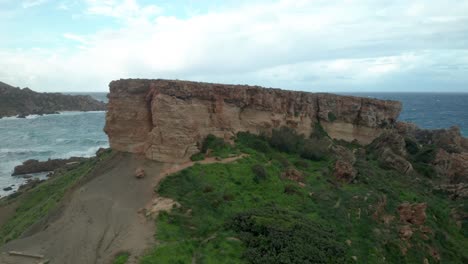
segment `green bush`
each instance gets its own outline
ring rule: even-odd
[[[424,148],[420,150],[418,154],[414,156],[414,160],[417,162],[426,163],[430,163],[434,160],[436,152],[436,151],[435,147],[431,146],[425,146]]]
[[[271,149],[268,143],[265,139],[264,137],[255,135],[248,132],[239,132],[237,135],[237,143],[240,143],[247,147],[251,148],[255,150],[263,153],[267,153],[271,152]]]
[[[328,114],[328,118],[330,122],[334,122],[337,118],[335,114],[333,112],[329,112]]]
[[[334,232],[324,226],[307,219],[304,215],[295,213],[282,209],[266,207],[265,208],[244,212],[233,217],[232,221],[228,224],[229,228],[237,232],[240,239],[245,243],[247,247],[244,253],[244,258],[250,263],[258,264],[285,263],[346,263],[345,252],[345,246],[337,238]]]
[[[299,153],[303,143],[304,139],[303,135],[298,135],[295,130],[287,127],[282,127],[279,129],[275,129],[272,131],[272,135],[269,141],[270,145],[275,148],[283,152],[290,153]]]
[[[130,256],[130,254],[126,252],[122,252],[122,253],[117,254],[113,262],[113,264],[126,264]]]
[[[197,153],[191,156],[190,159],[193,161],[200,161],[205,159],[205,155],[204,154],[200,152],[201,153]]]
[[[253,181],[254,179],[254,182],[258,183],[266,179],[267,179],[268,175],[266,169],[260,164],[256,164],[252,166],[251,169],[254,174]]]
[[[301,157],[307,159],[315,161],[319,161],[320,160],[325,159],[326,155],[327,155],[328,149],[327,143],[321,140],[315,139],[306,139],[308,140],[304,140],[300,154]]]
[[[206,153],[208,149],[217,150],[226,147],[226,144],[223,139],[217,137],[211,134],[209,134],[204,140],[202,144],[201,152],[204,153]]]
[[[418,153],[419,152],[419,148],[417,143],[414,141],[408,138],[405,138],[406,150],[407,150],[409,154],[414,155]]]

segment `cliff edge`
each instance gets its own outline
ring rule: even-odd
[[[385,130],[394,128],[402,107],[400,102],[320,93],[313,93],[266,88],[255,86],[214,84],[185,81],[163,80],[125,79],[111,82],[105,131],[109,137],[111,148],[121,151],[143,154],[150,159],[165,162],[179,162],[188,160],[191,155],[199,152],[200,142],[209,134],[228,139],[234,136],[237,132],[246,131],[256,134],[264,133],[269,134],[272,129],[287,126],[304,135],[310,135],[318,123],[333,138],[351,142],[355,140],[364,145],[369,144]]]

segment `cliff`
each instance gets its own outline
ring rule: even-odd
[[[33,114],[40,114],[38,115],[55,113],[59,111],[97,111],[106,110],[106,104],[96,100],[89,96],[75,95],[67,95],[59,93],[39,93],[26,88],[22,89],[13,87],[7,84],[0,82],[0,118],[10,116],[19,116],[24,117]]]
[[[255,134],[270,133],[272,129],[285,126],[295,129],[298,133],[309,135],[314,131],[314,127],[319,123],[331,137],[351,142],[355,140],[362,144],[369,144],[384,131],[394,127],[401,109],[401,103],[394,101],[385,101],[373,99],[320,93],[313,93],[264,88],[256,86],[212,84],[185,81],[128,79],[111,82],[108,109],[105,130],[109,137],[111,148],[121,151],[144,154],[149,159],[167,162],[179,162],[187,160],[199,150],[200,143],[209,133],[230,140],[237,132],[248,131]]]

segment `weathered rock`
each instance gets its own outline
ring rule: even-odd
[[[67,95],[59,93],[41,93],[35,92],[28,88],[21,89],[13,87],[7,84],[0,82],[0,118],[8,116],[17,116],[21,118],[34,114],[40,115],[47,114],[54,114],[59,112],[57,111],[101,111],[106,110],[106,104],[94,99],[90,96],[78,95]]]
[[[350,182],[356,177],[357,173],[353,166],[350,162],[343,160],[339,160],[337,161],[336,161],[334,170],[333,174],[336,179],[340,181],[349,183]]]
[[[434,190],[441,191],[447,193],[450,197],[453,200],[461,198],[461,199],[468,198],[468,184],[464,183],[460,183],[456,184],[442,184],[438,186],[435,187]]]
[[[165,80],[130,80],[111,81],[108,110],[105,131],[109,137],[111,148],[121,151],[145,154],[147,158],[166,162],[177,162],[186,161],[194,154],[199,152],[198,144],[209,134],[224,138],[230,138],[240,131],[248,131],[255,134],[270,133],[272,129],[287,126],[305,135],[311,134],[315,124],[319,121],[330,137],[350,141],[356,140],[362,144],[368,144],[386,129],[393,127],[401,109],[400,102],[326,94],[318,94],[270,89],[251,86],[227,85]]]
[[[407,174],[413,171],[413,167],[411,163],[401,156],[398,155],[394,153],[391,149],[387,148],[380,152],[379,153],[378,159],[381,166],[385,168],[393,169],[401,173],[406,174]]]
[[[418,128],[415,124],[402,122],[397,122],[396,127],[397,131],[402,135],[416,140],[421,144],[434,145],[445,150],[450,153],[455,153],[468,152],[468,139],[462,136],[459,127],[455,126],[448,129],[441,129],[431,130]]]
[[[20,175],[34,173],[45,172],[52,171],[61,167],[67,166],[71,166],[77,164],[82,161],[86,160],[86,158],[76,157],[72,157],[68,159],[50,159],[46,161],[40,161],[31,159],[26,161],[21,165],[16,166],[12,175]]]
[[[437,152],[433,163],[437,173],[441,176],[444,177],[449,184],[468,183],[468,152],[456,153],[449,153],[443,149],[439,149]]]
[[[135,172],[135,177],[139,179],[146,177],[145,176],[145,172],[143,168],[137,168]]]
[[[407,156],[406,145],[404,138],[393,130],[389,131],[386,131],[373,141],[370,147],[378,151],[382,151],[386,149],[390,150],[395,154],[402,157],[406,157]]]
[[[426,215],[425,211],[427,207],[427,203],[417,203],[411,204],[407,202],[406,202],[399,205],[398,210],[400,216],[400,220],[401,222],[413,224],[418,226],[423,225],[426,219]]]
[[[298,182],[304,182],[304,177],[302,173],[302,172],[293,168],[288,168],[281,174],[281,178],[286,179],[292,180]]]

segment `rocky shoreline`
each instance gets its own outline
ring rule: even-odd
[[[31,115],[57,114],[61,111],[105,111],[107,107],[106,103],[97,100],[88,95],[67,95],[59,93],[39,93],[27,88],[20,89],[4,83],[0,81],[0,118],[16,116],[21,118]]]

